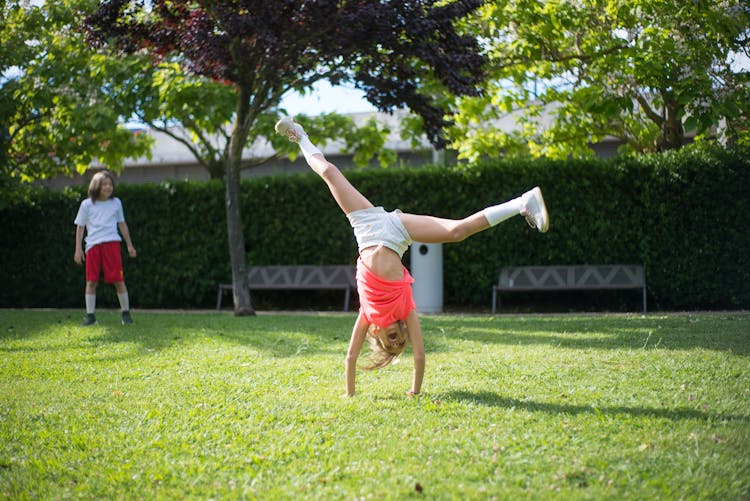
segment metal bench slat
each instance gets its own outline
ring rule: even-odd
[[[267,266],[253,266],[248,269],[248,280],[250,290],[334,290],[339,289],[345,291],[344,310],[348,311],[349,299],[352,290],[356,290],[355,266],[345,265],[326,265],[322,266],[306,265],[271,265]],[[217,309],[221,309],[222,295],[223,290],[231,290],[231,284],[219,284],[217,303]]]
[[[595,290],[614,289],[643,289],[643,311],[646,312],[646,285],[645,272],[642,265],[580,265],[562,266],[555,266],[528,266],[506,267],[501,269],[497,284],[493,286],[493,313],[497,310],[498,292],[527,291]]]

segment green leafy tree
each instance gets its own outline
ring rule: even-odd
[[[94,160],[115,171],[121,170],[125,158],[150,155],[151,137],[131,130],[123,124],[134,120],[163,132],[185,145],[213,178],[224,178],[229,136],[226,130],[234,111],[235,89],[229,83],[184,73],[178,64],[166,62],[154,65],[153,59],[144,53],[115,55],[93,51],[86,42],[81,21],[99,7],[99,2],[87,0],[67,0],[63,2],[33,2],[14,0],[0,5],[0,143],[0,184],[5,198],[22,194],[21,186],[11,181],[28,182],[55,176],[84,173]],[[371,121],[356,127],[351,119],[332,114],[309,121],[320,137],[344,138],[344,148],[355,152],[354,161],[365,165],[375,155],[383,166],[394,162],[396,153],[384,148],[385,138],[390,131]],[[250,168],[270,160],[266,157],[245,159],[242,168]],[[297,155],[287,144],[278,143],[280,154]],[[258,138],[251,133],[250,142]]]
[[[126,157],[147,154],[151,143],[148,137],[135,135],[123,125],[134,105],[132,94],[120,92],[124,85],[112,85],[112,81],[128,81],[142,63],[136,58],[120,60],[105,58],[91,51],[86,45],[83,32],[76,29],[84,12],[96,4],[79,0],[65,0],[40,3],[12,0],[0,2],[0,178],[26,181],[84,172],[95,159],[117,171]]]
[[[475,10],[482,2],[478,0],[424,0],[409,2],[373,0],[281,0],[196,0],[184,2],[108,0],[86,21],[92,45],[126,54],[147,54],[162,71],[171,71],[158,86],[166,90],[160,99],[171,102],[164,110],[152,105],[141,117],[151,124],[158,118],[168,125],[171,120],[184,124],[199,136],[201,132],[223,135],[223,144],[200,146],[206,151],[194,151],[205,160],[209,170],[223,168],[226,187],[227,222],[235,315],[253,314],[247,283],[246,249],[240,214],[240,174],[244,166],[243,151],[265,134],[278,152],[295,151],[284,139],[271,134],[282,96],[292,90],[304,91],[321,79],[336,84],[349,81],[366,93],[367,99],[383,112],[406,106],[420,116],[422,127],[433,144],[444,145],[445,95],[476,95],[484,64],[474,37],[457,34],[453,23]],[[303,121],[313,139],[320,139],[337,127],[347,129],[348,124],[335,120]],[[206,118],[205,96],[216,98],[215,107],[232,120],[218,123]],[[441,92],[422,92],[421,83],[431,79]],[[359,138],[372,138],[375,125],[369,124]],[[354,135],[340,131],[350,141],[358,140]]]
[[[140,99],[138,107],[133,110],[134,119],[175,139],[191,152],[199,164],[207,170],[211,178],[225,178],[232,133],[230,125],[236,108],[236,85],[229,81],[214,79],[188,72],[173,57],[141,69],[143,75],[149,75],[148,88],[137,90],[149,95],[148,99]],[[354,152],[354,161],[359,165],[368,165],[373,157],[377,157],[381,165],[386,166],[395,162],[395,152],[385,149],[386,137],[391,131],[373,119],[358,125],[351,118],[334,113],[299,118],[308,126],[311,137],[323,142],[329,138],[343,138],[345,150]],[[276,136],[273,130],[273,123],[278,117],[276,111],[260,114],[256,124],[248,130],[246,145],[252,145],[257,141],[269,141],[274,145],[276,153],[270,156],[253,156],[252,148],[245,148],[241,169],[252,169],[282,155],[297,156],[297,150],[285,140]]]
[[[481,38],[489,60],[490,77],[483,96],[460,99],[457,105],[459,112],[449,137],[462,158],[474,160],[483,155],[539,156],[558,157],[593,155],[590,145],[610,135],[620,140],[627,151],[646,152],[681,148],[686,142],[686,131],[694,132],[699,136],[712,135],[721,124],[729,142],[747,133],[747,120],[750,115],[750,73],[736,61],[748,56],[750,5],[742,0],[497,0],[485,6],[468,27]],[[496,124],[509,120],[511,132],[500,131]]]
[[[148,134],[134,133],[123,124],[135,120],[169,135],[184,144],[213,178],[224,178],[229,134],[225,131],[234,111],[235,91],[228,83],[186,74],[177,64],[164,62],[156,66],[147,54],[112,55],[91,50],[81,29],[81,20],[100,6],[99,2],[87,0],[33,2],[14,0],[1,4],[0,17],[0,169],[3,184],[12,179],[28,182],[55,176],[83,173],[96,161],[118,172],[125,159],[149,154],[153,142]],[[356,128],[351,120],[339,116],[318,118],[315,129],[322,133],[346,138],[345,147],[356,150],[355,159],[363,164],[376,154],[383,165],[392,162],[395,153],[383,149],[384,137],[389,131],[371,123]],[[254,158],[244,162],[243,167],[248,168],[265,162],[269,158]],[[18,192],[18,186],[14,185],[6,194]],[[288,145],[279,145],[284,152]]]

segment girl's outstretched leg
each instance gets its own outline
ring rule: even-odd
[[[517,215],[524,215],[528,223],[541,232],[547,232],[549,225],[549,220],[545,204],[541,194],[541,190],[537,187],[512,200],[485,209],[463,219],[458,220],[438,218],[433,216],[401,213],[400,218],[411,238],[415,241],[426,243],[440,243],[457,242]]]
[[[535,187],[522,195],[505,203],[486,208],[482,211],[491,226],[494,226],[507,219],[518,214],[523,215],[530,226],[543,233],[549,230],[549,219],[545,203],[541,191],[539,187]]]
[[[289,140],[299,145],[308,164],[326,183],[334,198],[344,213],[348,214],[354,211],[373,207],[373,204],[354,187],[335,165],[327,161],[320,150],[311,143],[303,128],[289,117],[285,117],[278,121],[275,127],[276,132],[287,136]]]
[[[481,211],[461,220],[445,219],[427,215],[421,215],[402,213],[399,216],[410,237],[415,241],[425,243],[440,243],[459,242],[472,235],[490,227],[487,219]]]

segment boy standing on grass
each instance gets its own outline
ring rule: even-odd
[[[133,324],[130,312],[128,291],[125,285],[120,246],[120,242],[124,238],[130,258],[136,257],[136,250],[133,245],[125,219],[121,202],[118,197],[113,197],[114,189],[114,179],[108,171],[102,171],[93,176],[88,189],[88,198],[81,203],[75,220],[76,228],[76,245],[74,257],[76,264],[81,265],[85,260],[86,278],[85,296],[86,316],[81,325],[86,326],[96,324],[95,310],[96,304],[96,290],[101,272],[104,274],[104,282],[114,284],[122,311],[122,324]],[[85,239],[86,249],[84,254],[82,247],[84,228],[87,234]]]

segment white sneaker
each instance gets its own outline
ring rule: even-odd
[[[542,193],[539,187],[536,187],[522,195],[524,206],[521,212],[530,226],[543,233],[548,231],[549,227],[549,218],[545,203],[542,196]]]
[[[288,116],[285,116],[276,123],[275,128],[276,133],[282,135],[286,135],[289,140],[296,143],[304,136],[306,135],[302,126],[294,122],[292,118]]]

